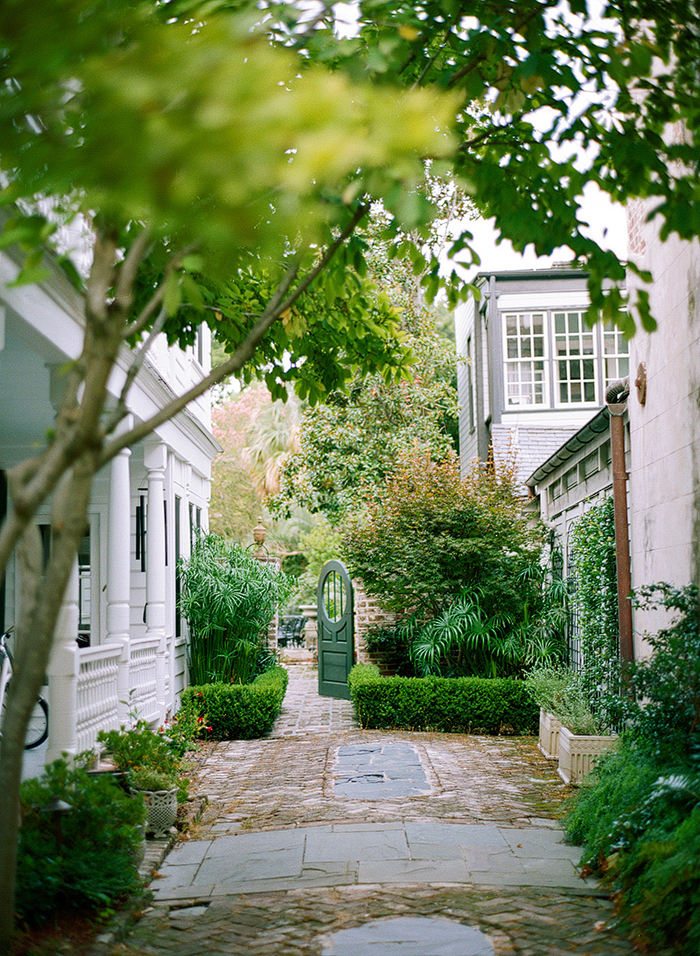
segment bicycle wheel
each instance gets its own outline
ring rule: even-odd
[[[46,701],[43,697],[39,696],[30,718],[25,741],[25,749],[30,750],[39,746],[48,738],[48,705]]]

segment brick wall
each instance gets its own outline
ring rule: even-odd
[[[647,213],[647,209],[643,200],[629,200],[627,204],[627,217],[628,239],[629,249],[630,253],[637,255],[643,255],[646,250],[646,241],[644,233],[644,226]]]
[[[365,634],[370,627],[391,627],[397,622],[397,614],[383,608],[377,599],[365,591],[363,583],[360,579],[353,579],[354,599],[355,635],[356,658],[357,663],[372,663],[377,665],[382,674],[392,674],[395,670],[391,655],[383,652],[369,652],[366,647],[364,639]]]

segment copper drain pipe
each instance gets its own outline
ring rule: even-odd
[[[634,662],[634,650],[632,624],[631,579],[628,514],[627,501],[627,475],[625,459],[625,444],[623,416],[626,409],[626,401],[629,394],[629,380],[624,380],[611,384],[606,392],[606,403],[610,417],[610,428],[613,478],[613,491],[618,603],[620,657],[622,662]]]

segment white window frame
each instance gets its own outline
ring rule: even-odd
[[[630,373],[629,363],[630,359],[629,342],[622,334],[621,330],[608,321],[601,325],[600,333],[601,337],[601,352],[603,387],[606,391],[610,384],[621,379],[628,377]],[[614,336],[614,342],[617,347],[615,351],[610,353],[606,353],[606,336]],[[614,362],[616,372],[614,376],[608,376],[608,361]],[[627,361],[627,371],[621,371],[620,367],[621,361]],[[626,344],[627,352],[621,352],[618,348],[621,343]]]
[[[502,313],[504,380],[504,405],[507,410],[524,409],[546,409],[550,407],[549,377],[548,373],[549,353],[549,338],[547,332],[548,309],[524,310],[510,310]],[[521,369],[530,364],[532,375],[533,399],[535,394],[534,387],[536,383],[534,363],[542,363],[542,400],[529,402],[517,401],[511,402],[509,391],[509,369],[515,367]],[[542,317],[542,338],[543,352],[542,356],[522,356],[522,340],[520,333],[521,319],[527,316],[533,325],[535,317]],[[518,357],[508,357],[508,319],[515,316],[517,325]],[[528,383],[519,376],[519,394],[522,399],[522,387]],[[535,334],[533,330],[528,337],[534,342]]]
[[[566,307],[549,310],[549,319],[552,353],[552,364],[553,380],[551,385],[555,408],[596,408],[602,403],[599,394],[599,377],[598,373],[599,361],[598,335],[596,327],[590,328],[585,323],[585,307]],[[582,397],[585,392],[585,384],[590,383],[593,387],[593,399],[582,398],[578,401],[562,400],[561,395],[562,380],[559,373],[560,362],[566,363],[569,374],[566,379],[568,395],[571,395],[572,384],[581,383]],[[592,362],[592,377],[583,378],[583,367],[580,379],[571,379],[571,363],[578,362],[582,364],[586,361]],[[590,336],[593,351],[589,354],[583,354],[583,335]],[[564,316],[565,326],[565,333],[556,333],[556,318],[559,314]],[[578,329],[575,333],[569,330],[569,316],[574,314],[578,315]],[[567,343],[567,353],[560,356],[558,349],[558,338],[563,336]],[[577,337],[580,349],[579,353],[571,352],[571,343],[576,341]]]

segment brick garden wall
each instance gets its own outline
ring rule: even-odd
[[[372,663],[377,665],[381,673],[387,675],[393,674],[395,669],[390,654],[377,652],[369,653],[365,645],[364,636],[368,628],[377,626],[390,627],[396,623],[397,617],[396,613],[385,610],[374,596],[367,594],[360,579],[353,579],[354,597],[355,635],[356,657],[357,663]]]

